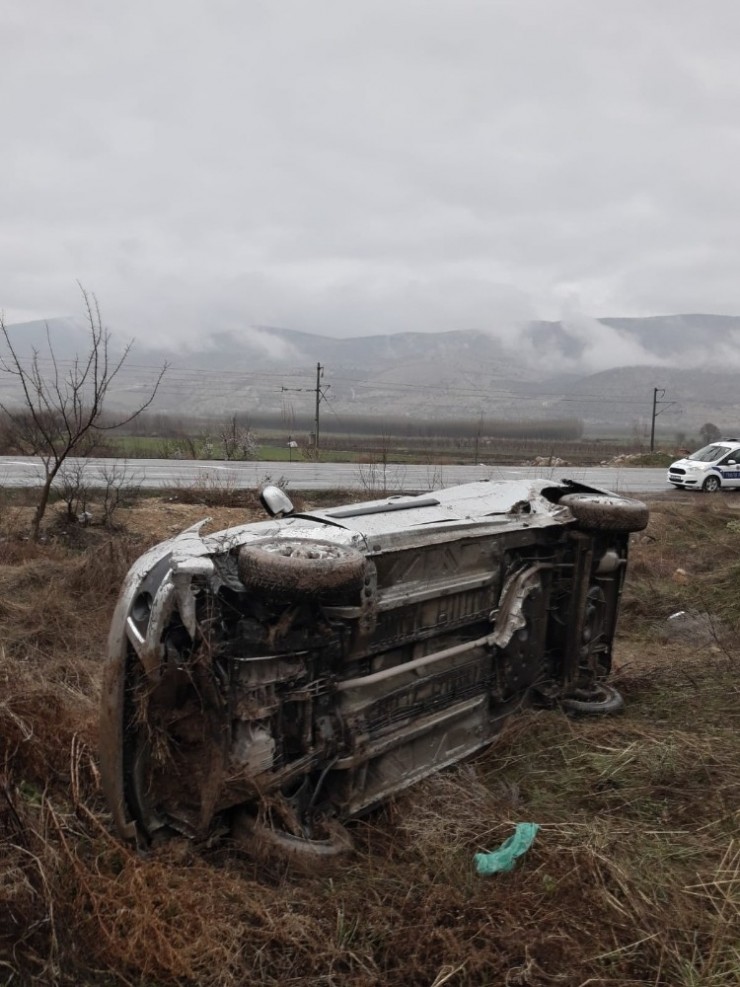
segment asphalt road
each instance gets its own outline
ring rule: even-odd
[[[387,492],[422,491],[484,479],[498,480],[542,477],[556,480],[571,479],[627,494],[654,494],[669,491],[665,470],[618,467],[534,467],[512,466],[397,465],[379,466],[335,463],[279,462],[205,462],[158,460],[77,459],[68,461],[68,468],[84,467],[86,482],[91,486],[104,486],[108,477],[126,472],[126,478],[148,489],[190,487],[199,485],[232,488],[257,488],[269,482],[277,483],[290,489],[343,489],[364,490],[371,496]],[[41,482],[44,473],[40,461],[32,457],[0,457],[0,487],[33,487]]]

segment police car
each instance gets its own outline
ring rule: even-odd
[[[701,490],[707,492],[716,492],[722,488],[740,488],[740,439],[728,438],[713,443],[672,464],[667,471],[667,481],[677,488]]]

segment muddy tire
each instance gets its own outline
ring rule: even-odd
[[[563,710],[574,715],[597,716],[608,715],[620,712],[624,707],[624,701],[622,695],[613,687],[602,684],[598,684],[586,693],[577,692],[575,695],[562,698],[560,704]]]
[[[641,501],[613,495],[590,493],[571,493],[560,498],[559,504],[567,506],[580,525],[585,529],[624,532],[642,531],[647,525],[649,518],[649,508]]]
[[[719,491],[721,487],[721,481],[716,475],[709,475],[704,482],[701,489],[705,492],[710,493],[715,493]]]
[[[340,603],[360,591],[364,583],[366,564],[364,556],[356,549],[323,541],[294,539],[274,539],[245,545],[239,550],[238,569],[241,580],[248,589],[273,599],[286,600],[317,600]]]
[[[352,839],[345,827],[335,820],[328,820],[324,827],[325,831],[321,838],[299,837],[259,817],[255,817],[244,811],[236,814],[232,824],[232,838],[245,845],[258,856],[276,857],[297,864],[308,864],[345,856],[354,850]]]

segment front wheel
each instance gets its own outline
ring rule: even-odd
[[[638,500],[612,495],[582,492],[565,494],[558,502],[569,509],[576,520],[586,529],[620,532],[633,532],[643,530],[647,525],[649,518],[649,511],[647,505]]]
[[[364,583],[366,564],[363,554],[352,547],[311,539],[283,538],[248,543],[240,548],[238,558],[238,569],[241,580],[247,588],[277,600],[331,602],[340,604],[348,595],[359,593]]]
[[[332,858],[345,856],[353,851],[352,838],[343,825],[336,820],[326,819],[322,821],[319,832],[312,832],[308,835],[298,835],[285,828],[280,821],[267,816],[254,816],[246,810],[236,811],[231,828],[232,838],[246,845],[258,855],[275,856],[284,860],[297,862],[322,861]]]
[[[702,486],[702,491],[709,493],[715,493],[719,491],[721,487],[720,479],[715,475],[711,475],[707,477]]]

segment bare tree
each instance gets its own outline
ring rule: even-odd
[[[67,521],[72,522],[77,520],[84,524],[87,520],[88,514],[87,509],[89,496],[91,492],[87,474],[87,461],[80,459],[65,462],[60,468],[58,476],[58,488],[61,498],[67,506]]]
[[[19,407],[1,403],[6,429],[19,453],[39,456],[44,466],[44,479],[31,526],[31,537],[37,541],[54,480],[68,457],[90,452],[90,445],[101,432],[120,427],[136,418],[152,403],[168,365],[162,366],[145,400],[132,412],[117,419],[103,418],[104,406],[109,389],[128,357],[133,341],[125,346],[121,355],[114,359],[109,354],[110,332],[103,326],[97,298],[81,286],[89,337],[88,352],[74,357],[68,370],[63,370],[53,347],[48,326],[46,333],[46,351],[44,358],[35,348],[25,359],[12,342],[4,322],[0,317],[0,340],[6,352],[0,352],[0,372],[16,379],[20,394]]]
[[[102,471],[103,486],[102,493],[102,524],[107,528],[113,527],[113,518],[118,509],[139,495],[142,484],[142,477],[130,470],[125,461],[122,466],[105,467]]]
[[[235,414],[220,429],[218,434],[223,447],[225,459],[230,460],[242,459],[247,460],[254,458],[257,450],[256,440],[248,424],[241,424]]]
[[[381,432],[379,448],[374,450],[365,457],[365,461],[359,464],[360,479],[364,489],[369,493],[385,496],[389,490],[389,452],[391,444],[391,437],[385,426]]]
[[[699,433],[704,443],[708,445],[717,441],[721,438],[721,431],[714,423],[708,422],[701,426]]]

